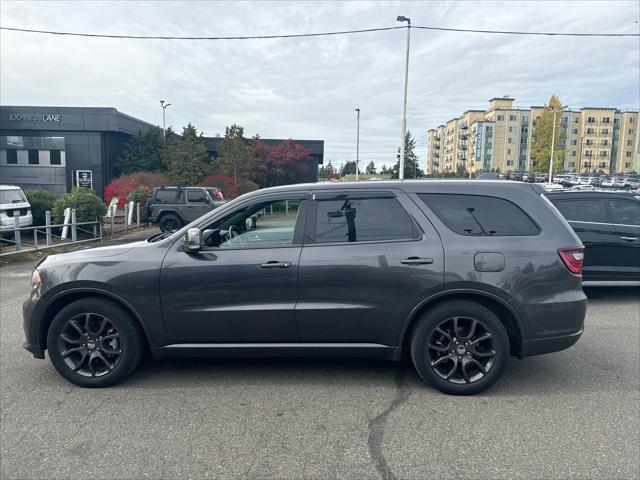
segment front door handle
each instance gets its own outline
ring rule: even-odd
[[[410,257],[409,258],[402,260],[401,259],[401,264],[410,265],[423,265],[430,264],[434,263],[432,258]]]
[[[289,262],[270,261],[265,263],[260,264],[261,269],[262,268],[289,268],[292,264]]]
[[[619,238],[622,240],[630,242],[637,241],[640,239],[637,237],[632,237],[620,236]]]

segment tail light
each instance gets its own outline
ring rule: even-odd
[[[559,255],[570,272],[574,274],[580,274],[582,273],[584,254],[584,247],[575,247],[571,248],[563,248],[558,250]]]

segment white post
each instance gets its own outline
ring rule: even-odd
[[[68,235],[68,224],[70,220],[71,210],[71,209],[67,207],[64,211],[63,227],[62,230],[61,239],[66,240]]]
[[[133,221],[134,207],[134,202],[130,200],[129,205],[127,222],[129,226],[132,225]]]
[[[410,40],[410,20],[407,26],[407,44],[406,51],[405,74],[404,88],[403,105],[403,113],[400,151],[399,174],[399,179],[404,179],[404,171],[405,149],[406,125],[407,97],[408,85],[409,56]]]
[[[553,112],[553,124],[552,137],[551,150],[550,161],[549,170],[548,185],[552,185],[553,160],[554,147],[555,137],[556,112],[554,109]]]
[[[359,129],[360,113],[360,109],[358,108],[356,109],[357,115],[357,136],[356,157],[356,181],[360,180],[359,179]]]
[[[128,227],[129,209],[129,204],[127,203],[125,203],[124,208],[124,220],[123,218],[124,224],[124,230],[125,232],[128,231]]]
[[[141,213],[140,208],[140,204],[138,201],[136,204],[136,228],[140,228]]]

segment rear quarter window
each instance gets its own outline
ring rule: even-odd
[[[602,223],[608,223],[608,221],[603,202],[596,197],[591,199],[566,199],[558,200],[552,199],[552,201],[567,221],[589,222]]]
[[[160,203],[175,203],[180,202],[181,204],[184,200],[184,195],[179,195],[177,190],[174,189],[170,190],[156,190],[155,202]]]
[[[524,211],[514,204],[507,200],[495,197],[475,195],[453,194],[418,194],[418,196],[436,215],[449,229],[461,235],[472,236],[532,236],[537,235],[541,232],[538,227]]]

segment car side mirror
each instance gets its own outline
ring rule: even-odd
[[[196,228],[189,228],[185,234],[183,243],[184,249],[188,252],[198,252],[201,247],[201,233],[200,229]]]

